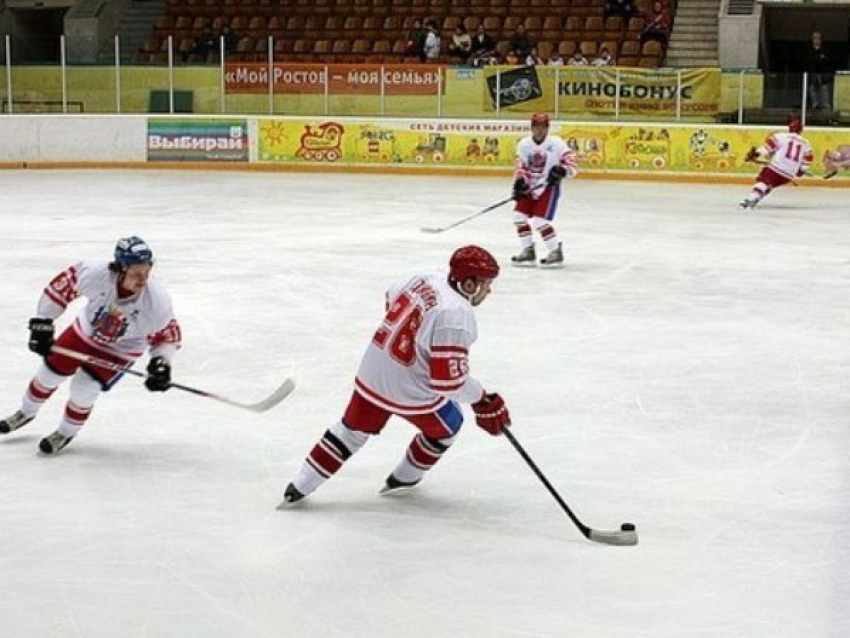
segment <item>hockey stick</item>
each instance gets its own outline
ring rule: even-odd
[[[573,512],[516,439],[509,429],[505,428],[502,432],[520,455],[537,476],[574,524],[588,540],[603,544],[625,546],[637,545],[638,537],[634,525],[627,523],[622,523],[620,531],[604,531],[592,529],[583,523]]]
[[[282,401],[295,390],[295,381],[291,378],[287,378],[277,389],[264,399],[256,403],[250,404],[240,402],[214,393],[173,382],[169,383],[171,387],[236,407],[259,413],[265,412]],[[54,353],[98,367],[119,372],[146,379],[148,375],[117,363],[105,360],[59,346],[55,345],[50,349]]]
[[[515,197],[512,196],[490,205],[474,214],[461,219],[447,226],[441,227],[426,227],[420,228],[422,232],[434,234],[441,233],[456,227],[503,206],[511,201],[515,201]],[[547,184],[543,183],[538,185],[527,192],[534,192]]]

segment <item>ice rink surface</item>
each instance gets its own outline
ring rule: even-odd
[[[0,173],[0,262],[2,277],[0,411],[11,414],[38,363],[26,347],[26,325],[42,288],[54,274],[79,258],[109,257],[117,237],[138,233],[150,243],[184,329],[185,346],[174,362],[175,380],[244,400],[258,400],[293,371],[299,377],[297,393],[268,413],[256,415],[177,391],[155,396],[130,376],[101,398],[82,434],[57,458],[39,456],[36,443],[56,427],[68,387],[60,389],[35,422],[0,440],[2,550],[0,554],[0,622],[3,637],[28,638],[486,637],[491,638],[836,638],[850,636],[850,347],[850,212],[847,191],[806,187],[781,189],[752,214],[736,209],[749,187],[588,181],[569,182],[555,225],[564,241],[568,267],[557,271],[510,268],[509,256],[518,250],[509,211],[502,209],[440,235],[422,234],[420,226],[449,224],[509,194],[511,179],[207,172],[5,171]],[[592,544],[581,536],[510,445],[476,428],[470,414],[457,444],[417,489],[398,499],[376,495],[415,431],[397,419],[298,510],[276,511],[283,489],[323,430],[341,415],[363,350],[382,316],[384,288],[412,270],[442,268],[453,249],[467,242],[487,246],[504,265],[494,293],[478,310],[480,336],[472,355],[473,374],[506,398],[514,419],[514,433],[577,514],[592,527],[611,530],[632,521],[641,535],[637,548]]]

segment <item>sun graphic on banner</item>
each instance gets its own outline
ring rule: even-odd
[[[262,124],[261,135],[265,149],[269,152],[274,153],[279,153],[284,151],[284,146],[288,141],[288,137],[285,131],[284,123],[280,122],[268,122]]]

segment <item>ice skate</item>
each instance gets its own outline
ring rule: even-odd
[[[544,258],[539,261],[541,266],[550,268],[563,266],[563,256],[561,244],[558,244],[558,247],[553,250]]]
[[[522,249],[519,254],[511,257],[512,264],[515,266],[536,266],[536,255],[534,246],[529,246]]]
[[[401,493],[408,491],[418,485],[419,481],[408,482],[404,482],[397,479],[392,474],[387,477],[385,484],[378,493],[382,495],[387,495]]]
[[[20,409],[10,416],[0,421],[0,434],[7,434],[21,428],[22,427],[33,420],[35,416],[26,416]]]
[[[67,437],[57,431],[42,439],[39,444],[39,448],[41,452],[47,455],[56,454],[68,445],[72,441],[74,437]]]
[[[739,207],[743,210],[754,209],[758,203],[758,199],[751,197],[747,197],[739,203]]]
[[[279,510],[291,507],[306,497],[300,492],[294,485],[293,483],[289,483],[285,490],[283,500],[277,507]]]

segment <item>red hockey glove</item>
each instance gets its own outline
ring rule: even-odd
[[[500,434],[504,428],[509,427],[511,423],[509,412],[504,401],[500,395],[496,393],[487,394],[479,401],[471,405],[476,417],[476,421],[477,425],[492,435],[496,436]]]

